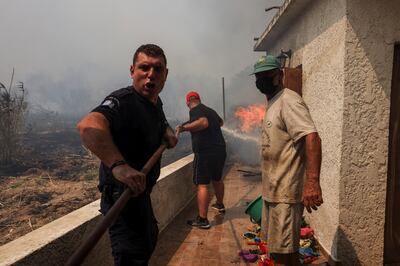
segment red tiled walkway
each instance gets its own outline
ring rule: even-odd
[[[208,218],[213,226],[208,230],[192,228],[186,224],[187,220],[197,216],[197,209],[195,200],[192,201],[187,208],[180,213],[166,229],[162,232],[156,249],[150,262],[150,265],[158,266],[167,265],[203,265],[211,266],[218,265],[256,265],[256,263],[250,264],[246,264],[238,258],[237,253],[241,248],[248,248],[242,236],[244,232],[248,231],[247,227],[252,225],[248,217],[244,212],[247,206],[247,204],[259,196],[261,192],[261,179],[260,175],[245,176],[245,174],[237,170],[247,170],[255,172],[260,171],[257,169],[235,165],[229,167],[224,180],[225,184],[225,197],[224,201],[226,208],[226,213],[222,215],[213,210],[209,209]],[[216,201],[214,196],[212,202]]]

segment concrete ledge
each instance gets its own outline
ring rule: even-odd
[[[318,246],[320,247],[320,250],[323,255],[328,261],[328,265],[333,266],[341,266],[342,264],[341,262],[331,256],[331,253],[327,251],[327,249],[319,242],[317,238],[315,238]]]
[[[187,206],[196,194],[196,187],[193,183],[192,174],[192,164],[194,155],[192,154],[174,163],[162,168],[160,177],[151,194],[152,201],[154,212],[159,224],[160,231],[162,231],[175,217],[178,214]]]
[[[0,247],[0,266],[7,265],[63,265],[76,248],[82,241],[93,229],[101,218],[99,211],[99,199],[46,225]],[[195,195],[195,187],[192,182],[192,169],[193,155],[189,155],[161,169],[161,175],[152,193],[152,198],[155,214],[159,222],[159,226],[162,231],[168,224],[190,201]],[[105,234],[86,259],[84,265],[113,265],[110,247],[108,238],[108,234]]]

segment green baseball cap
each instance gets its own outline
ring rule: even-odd
[[[254,65],[254,69],[252,74],[256,74],[257,73],[271,70],[276,69],[280,69],[281,67],[281,65],[279,61],[276,57],[271,55],[266,55],[268,56],[262,56]]]

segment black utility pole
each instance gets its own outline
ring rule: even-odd
[[[225,92],[224,81],[224,77],[222,77],[222,86],[223,102],[223,116],[224,122],[226,118],[225,109]]]

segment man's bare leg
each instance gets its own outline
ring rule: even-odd
[[[220,181],[212,181],[212,182],[214,189],[216,197],[216,199],[217,203],[222,204],[223,204],[224,192],[224,184],[222,180]]]
[[[197,200],[199,212],[199,216],[202,218],[207,218],[208,206],[209,202],[208,187],[207,185],[200,184],[198,185],[197,186]]]
[[[299,253],[297,252],[293,253],[287,254],[282,254],[274,253],[273,255],[275,266],[300,266]]]

